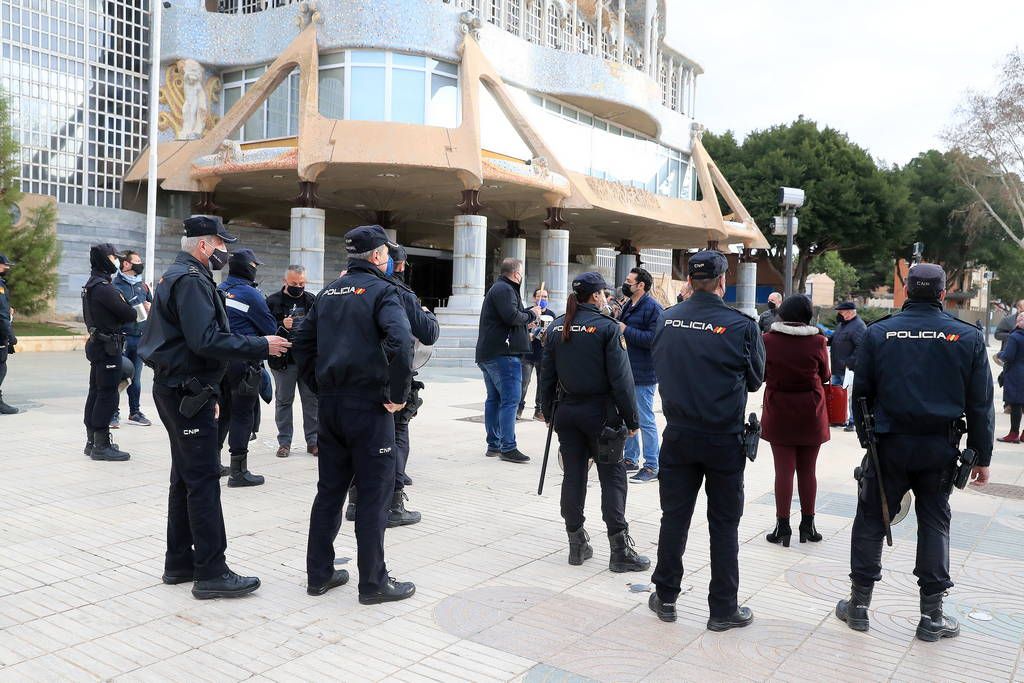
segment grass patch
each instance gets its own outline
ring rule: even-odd
[[[74,336],[78,333],[61,325],[53,323],[21,322],[14,321],[13,326],[15,336],[19,337],[46,336]]]

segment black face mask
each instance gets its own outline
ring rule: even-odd
[[[229,273],[234,276],[241,278],[250,282],[254,282],[257,270],[256,266],[250,263],[238,263],[237,261],[230,264]]]
[[[137,264],[131,264],[131,271],[137,276],[141,276],[144,271],[144,264],[141,263]]]
[[[768,308],[771,310],[775,310],[777,307],[776,303],[771,301],[769,302],[768,303]]]
[[[632,296],[632,290],[631,286],[627,283],[622,283],[621,290],[624,295],[628,297]]]
[[[212,271],[220,271],[227,263],[230,255],[226,249],[215,249],[211,254],[209,258],[209,266]]]
[[[406,271],[397,271],[392,274],[392,277],[400,281],[405,282],[405,275]]]
[[[297,298],[301,297],[305,290],[305,287],[293,286],[286,286],[285,288],[287,295],[293,298]]]

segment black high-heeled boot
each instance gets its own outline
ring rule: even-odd
[[[766,535],[766,540],[770,543],[781,544],[785,547],[789,547],[792,533],[790,523],[788,518],[778,518],[776,527],[773,531]]]
[[[799,537],[800,543],[808,542],[820,542],[823,538],[821,534],[817,532],[814,522],[814,514],[809,515],[803,514],[799,528]]]

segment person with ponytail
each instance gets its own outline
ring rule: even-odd
[[[585,526],[584,510],[589,462],[595,460],[601,485],[601,506],[611,549],[609,569],[614,572],[645,571],[650,567],[650,560],[636,553],[625,517],[627,482],[623,450],[626,437],[634,435],[640,426],[633,378],[626,349],[626,343],[616,320],[601,312],[607,309],[607,285],[600,274],[588,271],[575,279],[566,306],[566,313],[552,323],[546,336],[540,378],[542,418],[553,423],[553,429],[558,435],[564,466],[560,505],[568,536],[570,565],[580,565],[594,555]]]

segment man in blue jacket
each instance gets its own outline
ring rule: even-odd
[[[254,421],[262,375],[262,362],[240,358],[230,362],[222,384],[219,424],[221,444],[227,436],[230,455],[230,475],[227,483],[229,487],[257,486],[264,483],[264,477],[250,473],[247,468],[248,446]],[[251,249],[240,249],[230,255],[228,262],[229,275],[218,288],[223,294],[231,331],[245,336],[265,336],[275,334],[278,328],[277,321],[271,313],[263,295],[255,286],[256,271],[260,263]]]
[[[627,350],[635,384],[640,422],[640,432],[626,441],[625,460],[627,471],[636,471],[640,465],[641,441],[642,437],[643,467],[629,480],[638,483],[646,483],[657,479],[659,467],[659,453],[658,434],[654,411],[654,397],[658,381],[653,362],[651,348],[662,308],[650,294],[653,283],[652,275],[645,269],[638,267],[631,270],[622,286],[622,293],[629,298],[623,307],[619,316],[619,324],[627,344]]]
[[[143,362],[137,352],[146,322],[135,320],[124,325],[121,330],[125,337],[125,344],[123,355],[134,364],[134,376],[126,391],[129,403],[129,411],[128,424],[140,426],[152,426],[150,422],[141,411],[141,381]],[[112,280],[114,286],[131,306],[135,307],[141,304],[148,315],[153,298],[150,289],[143,280],[144,264],[140,254],[129,250],[124,252],[119,271]],[[116,411],[111,421],[110,428],[119,428],[120,412]]]

